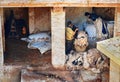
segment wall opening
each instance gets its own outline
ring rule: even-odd
[[[32,8],[32,11],[31,8],[4,8],[4,21],[5,27],[5,46],[4,63],[6,65],[40,65],[44,65],[44,63],[50,63],[51,66],[51,44],[50,40],[51,38],[50,34],[51,28],[51,19],[50,8],[46,8],[48,7],[44,8]],[[44,45],[48,45],[48,39],[49,41],[49,47]],[[42,46],[45,46],[43,50]],[[45,61],[42,60],[46,59],[45,60]],[[32,21],[34,22],[29,22]],[[30,30],[33,29],[32,31]],[[35,46],[36,45],[38,46]]]
[[[74,40],[78,38],[79,37],[77,33],[81,31],[83,31],[87,34],[86,38],[87,36],[89,42],[90,37],[91,39],[93,38],[95,39],[95,43],[94,41],[91,42],[90,40],[88,47],[87,47],[88,49],[92,48],[96,48],[96,42],[99,41],[104,40],[110,38],[114,37],[113,36],[114,28],[114,20],[115,12],[115,8],[107,8],[107,7],[105,8],[101,7],[103,8],[96,7],[98,8],[86,7],[81,8],[69,7],[71,8],[66,8],[66,27],[70,27],[67,25],[70,23],[72,23],[73,27],[72,25],[72,30],[75,32],[76,27],[78,30],[74,36],[75,37],[72,37]],[[89,17],[85,16],[85,13],[89,13],[92,15]],[[95,19],[99,19],[100,18],[102,19],[95,21]],[[84,36],[84,33],[82,33],[79,35],[83,34]],[[70,39],[70,36],[67,37]],[[98,25],[98,29],[97,27],[96,25]],[[69,32],[68,34],[70,34]],[[74,49],[73,47],[72,49]],[[99,32],[100,31],[102,32]]]
[[[115,8],[111,8],[103,7],[102,8],[96,7],[95,8],[89,7],[75,8],[77,7],[68,7],[70,8],[65,8],[66,10],[66,67],[69,69],[83,70],[84,69],[90,70],[94,73],[99,73],[103,74],[100,72],[104,70],[97,65],[102,65],[100,66],[104,68],[104,66],[105,65],[100,63],[102,62],[106,63],[107,66],[105,68],[107,68],[107,75],[109,75],[109,59],[106,57],[101,53],[97,50],[96,46],[96,42],[101,41],[106,39],[111,38],[113,37],[114,27],[114,26]],[[89,12],[89,15],[85,15],[88,14]],[[76,35],[75,33],[76,31]],[[79,30],[76,30],[77,29]]]

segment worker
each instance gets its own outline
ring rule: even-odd
[[[107,38],[108,32],[107,28],[104,22],[100,16],[99,16],[94,13],[85,12],[85,16],[89,17],[87,18],[91,20],[92,20],[96,28],[97,34],[97,40],[101,40]]]
[[[73,25],[71,21],[68,21],[66,29],[66,55],[68,55],[73,48],[74,36],[78,30],[77,27],[74,31],[72,28],[73,28]]]

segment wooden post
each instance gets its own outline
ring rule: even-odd
[[[110,61],[110,82],[120,82],[120,66],[111,60]]]
[[[120,7],[116,7],[115,10],[115,18],[114,31],[114,38],[116,36],[120,36]]]
[[[52,65],[56,68],[63,68],[65,63],[65,12],[63,8],[61,7],[53,7],[55,8],[51,9],[51,24],[52,38]]]
[[[34,16],[35,18],[34,8],[29,8],[29,31],[31,34],[34,30],[35,26],[35,20]]]
[[[2,31],[2,17],[0,15],[0,66],[4,65],[3,64],[3,44]]]

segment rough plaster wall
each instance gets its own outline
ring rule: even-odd
[[[40,31],[46,31],[51,30],[51,19],[50,8],[35,8],[35,16],[34,14],[35,18],[35,28],[39,28]]]
[[[115,8],[107,8],[109,7],[104,8],[100,7],[102,8],[93,8],[93,12],[94,12],[98,15],[100,15],[103,19],[108,20],[114,20],[115,12]]]
[[[73,21],[73,23],[78,25],[80,23],[84,21],[85,19],[84,13],[87,12],[92,12],[92,8],[91,7],[87,8],[89,7],[79,7],[73,8],[75,7],[69,7],[71,8],[66,8],[66,21],[70,21],[69,20]]]

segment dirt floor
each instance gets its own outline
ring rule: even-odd
[[[6,66],[9,65],[13,66],[15,65],[20,66],[18,65],[23,66],[23,68],[21,72],[21,81],[24,82],[109,82],[109,71],[108,69],[103,72],[99,74],[95,74],[88,70],[82,70],[84,69],[76,70],[62,70],[54,69],[51,63],[51,51],[49,51],[42,55],[40,54],[39,50],[29,49],[27,47],[27,42],[22,41],[17,39],[6,39],[6,50],[4,58],[4,63]]]
[[[16,39],[6,39],[6,50],[4,60],[5,60],[4,63],[6,65],[39,65],[48,64],[46,63],[52,64],[50,63],[51,61],[51,51],[49,51],[41,55],[39,51],[40,50],[35,49],[31,49],[27,48],[27,44],[28,44],[27,42]]]

